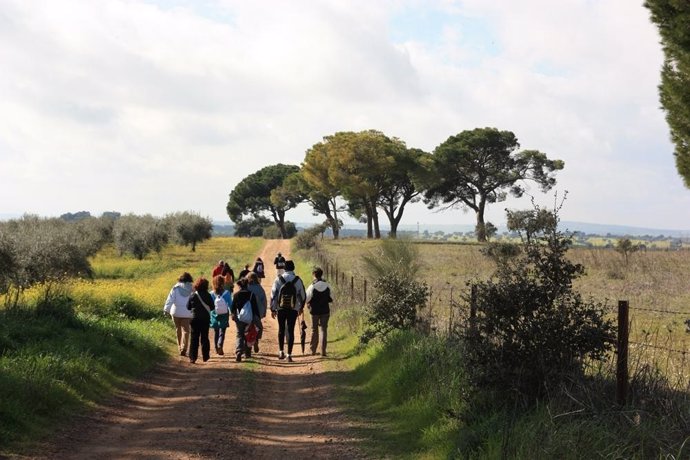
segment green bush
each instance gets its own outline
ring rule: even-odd
[[[428,298],[429,290],[427,285],[404,277],[397,273],[393,273],[377,279],[374,284],[376,293],[370,304],[366,308],[365,312],[366,320],[366,328],[360,338],[362,343],[366,343],[376,337],[386,338],[393,330],[409,330],[418,325],[418,311],[424,307]]]
[[[297,234],[295,238],[294,244],[296,249],[300,250],[310,249],[316,246],[317,239],[325,232],[328,227],[326,223],[310,227]]]
[[[475,304],[477,316],[463,334],[467,344],[469,368],[478,387],[494,389],[505,395],[521,395],[530,400],[543,394],[548,385],[560,382],[582,369],[584,359],[601,360],[611,348],[615,331],[611,320],[606,319],[604,305],[584,298],[572,289],[572,281],[584,273],[584,267],[568,260],[566,256],[572,240],[557,230],[557,216],[547,219],[542,211],[534,213],[544,225],[539,226],[527,218],[525,224],[529,229],[529,238],[524,241],[519,255],[512,257],[499,257],[497,271],[491,280],[477,283]]]

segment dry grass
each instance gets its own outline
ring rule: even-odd
[[[613,316],[618,300],[629,300],[630,307],[631,373],[641,370],[649,363],[654,363],[669,380],[673,387],[687,388],[690,381],[690,337],[684,322],[690,318],[690,254],[685,251],[646,251],[634,253],[626,267],[621,254],[609,249],[573,248],[569,253],[572,260],[585,266],[587,274],[575,282],[575,288],[586,297],[590,297],[611,307]],[[468,294],[467,283],[477,279],[488,279],[494,270],[494,264],[480,253],[481,246],[475,244],[431,243],[420,242],[419,246],[422,266],[417,278],[431,286],[431,297],[426,314],[431,317],[438,330],[447,329],[451,315],[456,318],[461,312],[451,312],[451,297],[455,302]],[[350,277],[354,275],[356,299],[362,300],[363,279],[361,255],[375,250],[377,242],[358,239],[347,239],[336,241],[325,241],[321,248],[333,265],[337,265],[339,273],[345,272],[345,285],[339,287],[347,297],[350,293]]]

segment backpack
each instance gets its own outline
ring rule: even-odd
[[[253,314],[251,302],[251,296],[250,299],[246,301],[240,310],[238,314],[238,321],[247,324],[252,323],[253,319]]]
[[[292,281],[286,281],[284,277],[280,276],[279,278],[282,284],[279,290],[278,295],[278,305],[280,309],[294,309],[296,305],[297,295],[297,291],[295,286],[295,282],[300,278],[296,276]]]
[[[229,307],[226,301],[223,297],[222,295],[216,295],[216,297],[214,301],[215,309],[216,314],[227,314],[229,311]]]

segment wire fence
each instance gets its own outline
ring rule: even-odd
[[[619,301],[617,307],[611,307],[611,313],[617,315],[618,327],[618,336],[609,338],[617,347],[611,358],[617,370],[618,392],[617,398],[622,404],[627,398],[630,375],[634,376],[654,366],[665,376],[671,388],[690,391],[690,310],[630,307],[628,301]],[[429,327],[429,332],[436,334],[449,334],[468,325],[473,313],[472,287],[469,285],[455,286],[447,284],[430,285],[427,305],[419,313]],[[335,288],[342,303],[345,299],[353,306],[365,306],[374,293],[372,283],[364,277],[357,276],[330,260],[327,254],[317,248],[316,256],[324,271],[325,276]],[[674,327],[662,334],[658,325],[653,333],[647,326],[642,327],[643,321],[649,321],[651,317],[675,317],[681,321],[674,321]]]

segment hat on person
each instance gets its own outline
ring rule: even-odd
[[[287,260],[285,263],[285,270],[287,271],[291,271],[295,269],[295,265],[293,261],[291,260]]]

